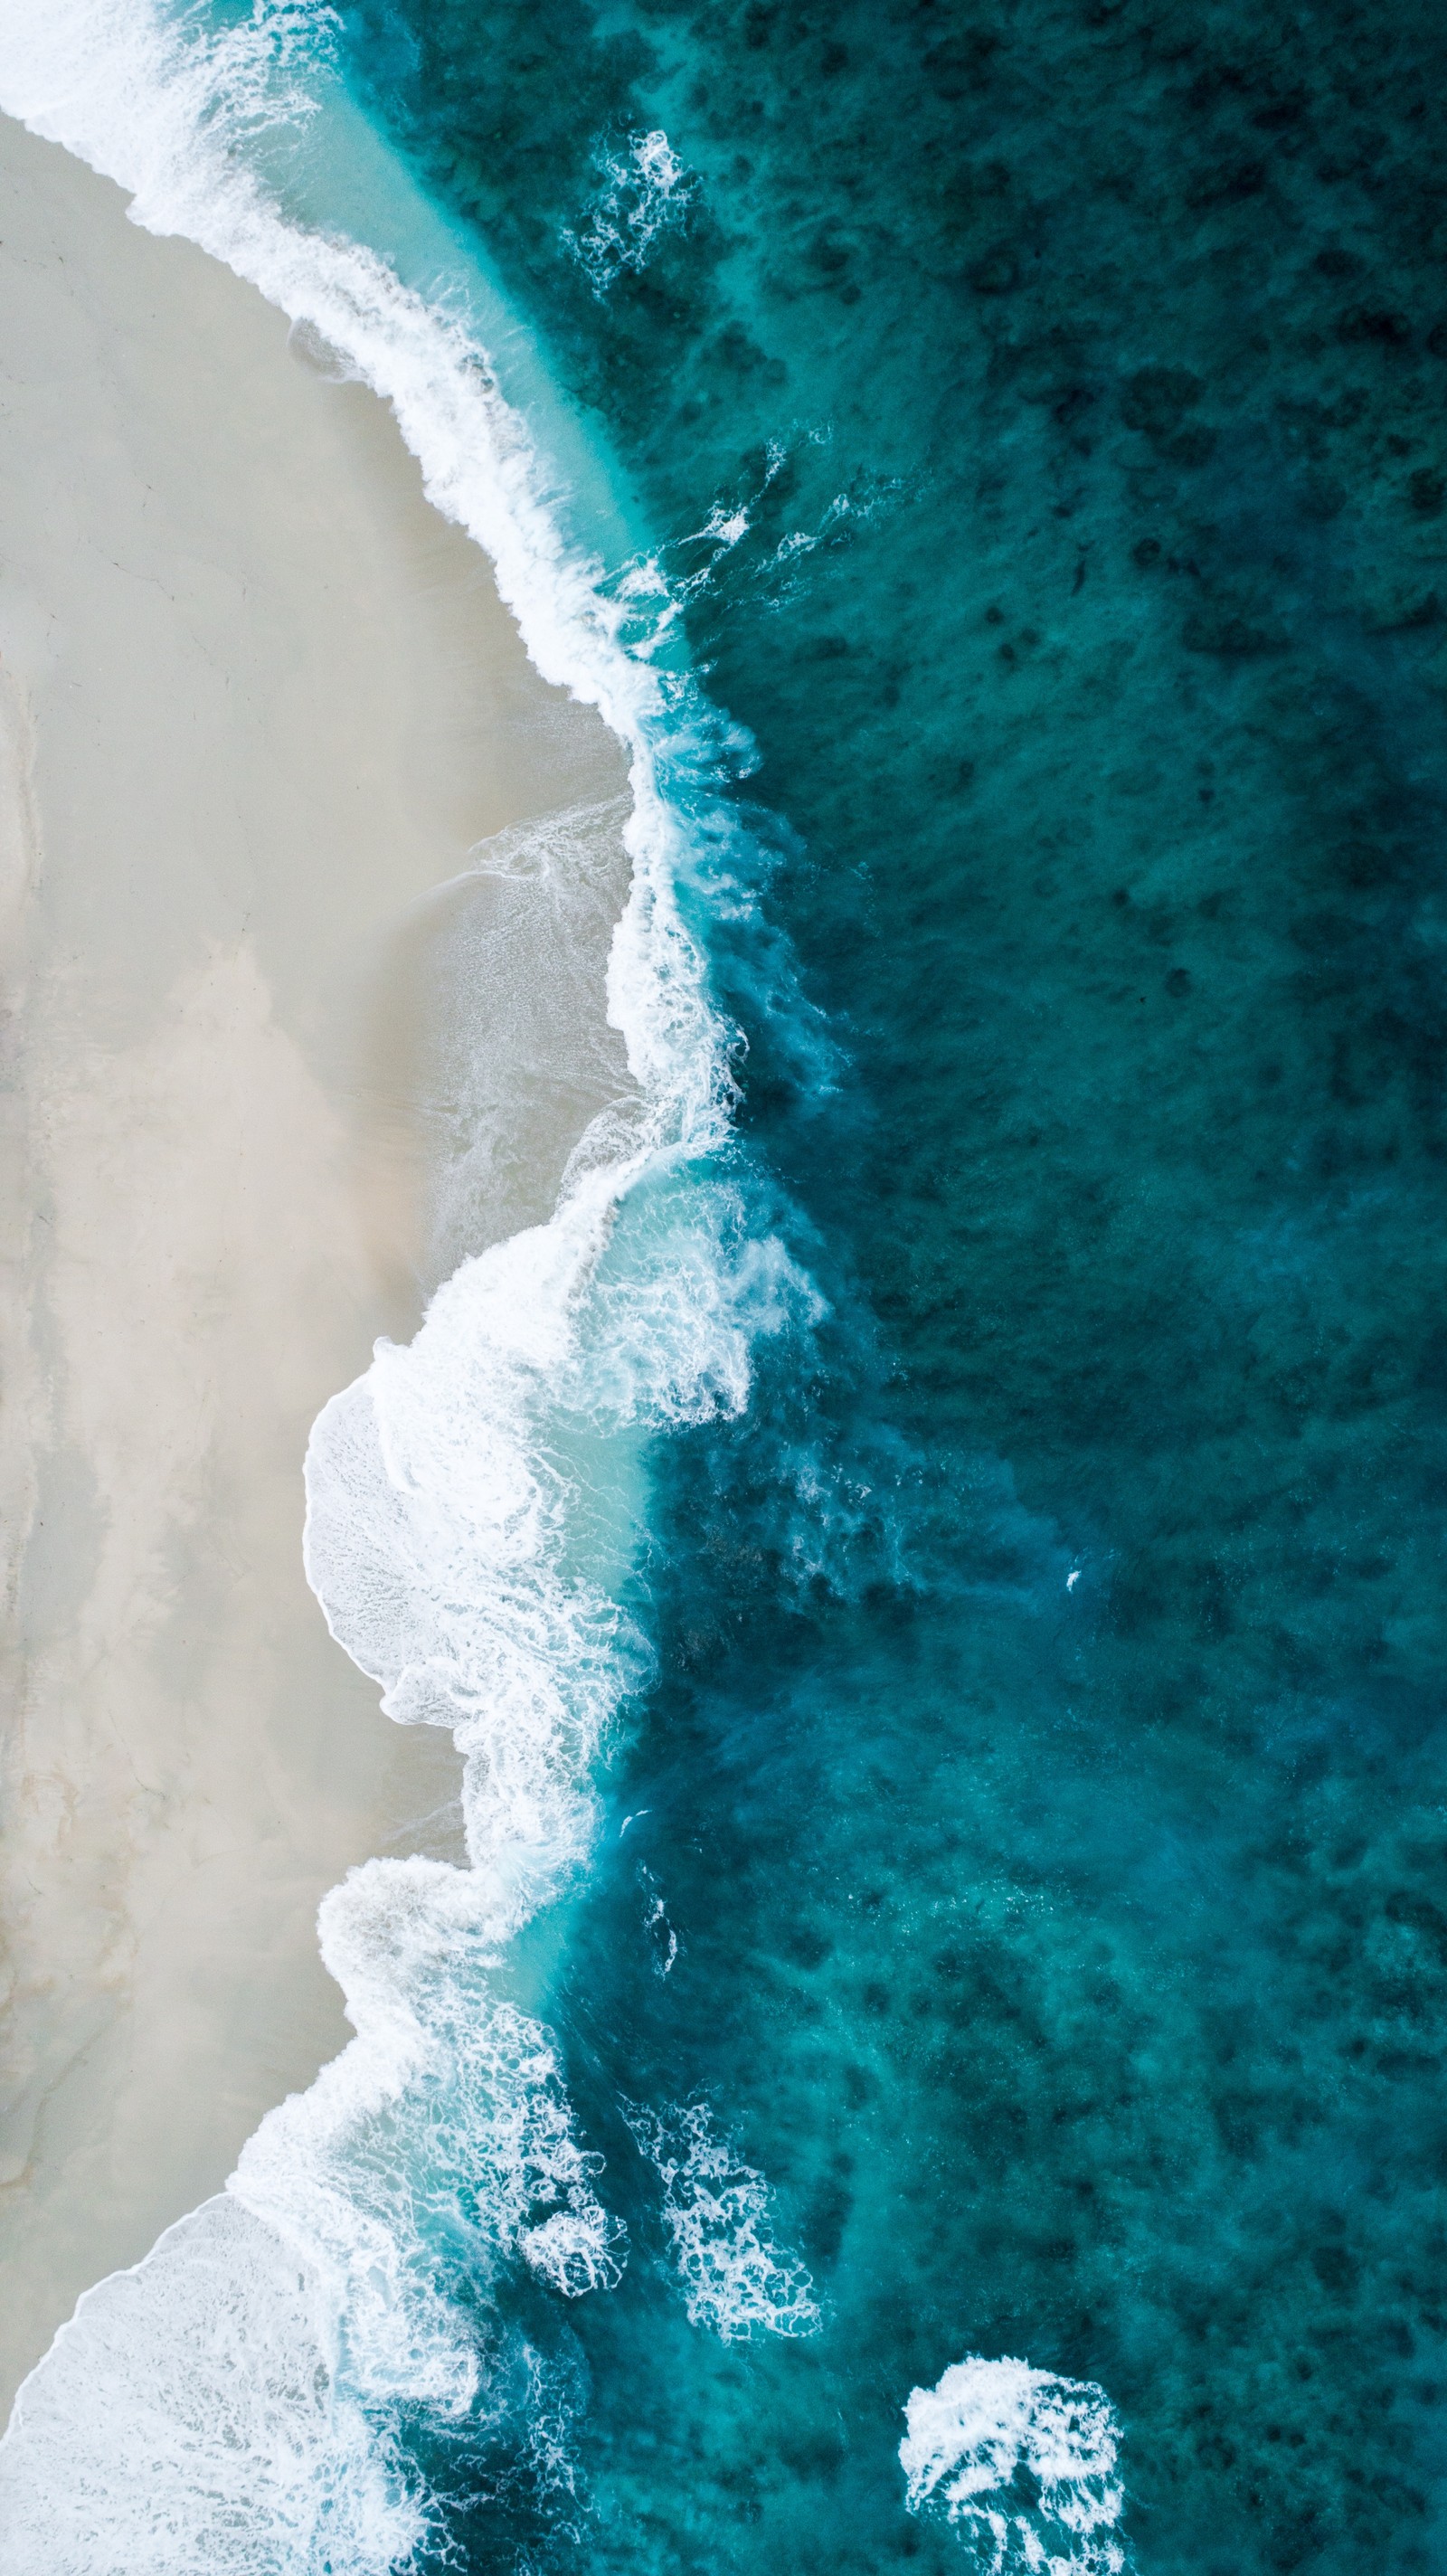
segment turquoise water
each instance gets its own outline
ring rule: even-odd
[[[1125,1],[690,9],[667,0],[346,0],[334,41],[350,97],[524,333],[528,365],[610,486],[602,588],[659,692],[648,721],[676,812],[680,914],[737,1034],[732,1142],[701,1118],[621,1203],[580,1365],[602,1385],[655,1294],[679,1323],[774,1239],[748,1402],[561,1398],[545,1424],[550,1476],[588,1494],[631,1643],[599,1698],[624,1693],[596,1836],[497,1969],[480,1933],[439,1948],[448,2051],[376,2148],[416,2222],[407,2261],[482,2360],[476,2396],[452,2407],[352,2373],[387,2470],[435,2501],[411,2552],[313,2537],[238,2567],[696,2576],[963,2568],[1196,2576],[1429,2571],[1447,2550],[1444,1661],[1447,648],[1447,31],[1425,6],[1280,15]],[[593,2293],[474,2209],[532,2028],[543,2029],[618,2252],[547,2118]],[[998,2445],[952,2518],[913,2399],[973,2355],[1049,2379],[982,2378]],[[605,1508],[619,1423],[636,1428],[624,1547]],[[1039,2430],[1054,2403],[1071,2415],[1063,2470]],[[602,1672],[605,1620],[575,1630]]]
[[[1127,2541],[1152,2571],[1428,2569],[1443,2555],[1443,1506],[1444,637],[1447,351],[1441,17],[1331,5],[1292,22],[1231,8],[458,5],[346,12],[353,78],[431,186],[476,227],[577,403],[604,423],[664,544],[696,662],[758,749],[734,809],[756,841],[756,902],[707,930],[718,981],[747,1038],[739,1121],[833,1316],[766,1368],[746,1417],[660,1451],[643,1611],[660,1656],[614,1803],[648,1813],[609,1849],[547,1975],[547,2009],[636,2246],[622,2285],[567,2319],[569,2365],[586,2374],[586,2507],[546,2563],[629,2570],[948,2567],[970,2535],[907,2513],[896,2456],[905,2397],[967,2352],[1011,2355],[1105,2388],[1122,2419]],[[816,2336],[720,2344],[681,2315],[648,2169],[631,2149],[618,2100],[708,2101],[770,2183],[823,2313]],[[636,144],[661,129],[684,176],[649,197]],[[648,1918],[660,1898],[679,1948],[666,1978]],[[470,2565],[521,2564],[481,2521]]]

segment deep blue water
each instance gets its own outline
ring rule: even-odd
[[[896,2452],[907,2393],[974,2351],[1101,2383],[1123,2420],[1127,2541],[1152,2576],[1429,2570],[1444,2558],[1446,1814],[1443,1809],[1447,672],[1447,25],[1418,0],[1284,12],[1115,0],[691,8],[668,0],[392,0],[344,9],[349,77],[441,202],[475,228],[568,394],[606,434],[681,586],[691,654],[758,754],[732,796],[756,873],[751,904],[695,896],[720,991],[748,1041],[737,1067],[750,1180],[831,1302],[827,1320],[767,1355],[749,1414],[660,1445],[640,1614],[658,1661],[609,1796],[631,1825],[530,1969],[635,2248],[620,2288],[558,2318],[516,2308],[582,2411],[580,2497],[531,2488],[503,2432],[490,2476],[458,2451],[454,2526],[469,2568],[871,2571],[964,2563],[961,2535],[907,2514]],[[728,2344],[688,2324],[668,2269],[656,2190],[619,2105],[704,2100],[776,2190],[776,2225],[813,2274],[820,2333]],[[661,129],[683,171],[637,261],[638,139]],[[731,546],[696,533],[740,509],[749,527]]]

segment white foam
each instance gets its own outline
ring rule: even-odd
[[[347,2385],[378,2411],[394,2400],[428,2403],[451,2419],[467,2414],[484,2386],[485,2358],[473,2328],[447,2293],[456,2274],[482,2297],[517,2258],[567,2298],[616,2282],[622,2268],[623,2228],[600,2207],[593,2186],[602,2161],[579,2146],[552,2045],[542,2027],[494,1989],[510,1915],[482,1874],[416,1858],[365,1863],[322,1904],[322,1957],[342,1988],[359,2037],[308,2089],[272,2111],[244,2150],[230,2189],[317,2268]],[[448,2271],[439,2285],[439,2248]]]
[[[821,2317],[806,2269],[776,2245],[770,2221],[770,2193],[764,2178],[714,2133],[711,2110],[705,2102],[655,2112],[630,2106],[627,2115],[632,2135],[663,2183],[663,2212],[690,2322],[717,2334],[725,2342],[749,2341],[762,2331],[790,2339],[817,2332]]]
[[[168,2231],[142,2267],[113,2276],[85,2296],[43,2365],[24,2385],[0,2457],[0,2570],[11,2576],[278,2576],[384,2576],[411,2563],[432,2522],[427,2498],[407,2481],[354,2402],[336,2391],[328,2350],[326,2307],[312,2271],[264,2224],[223,2194]]]
[[[662,128],[632,138],[626,154],[604,150],[599,159],[601,187],[583,228],[565,237],[601,298],[622,273],[642,271],[658,234],[683,219],[696,190]]]
[[[608,960],[608,1016],[626,1052],[630,1098],[604,1107],[570,1161],[556,1215],[462,1264],[407,1350],[381,1344],[370,1371],[324,1409],[308,1451],[307,1568],[334,1631],[401,1721],[449,1725],[463,1753],[470,1871],[421,1860],[369,1862],[324,1902],[321,1939],[358,2036],[309,2091],[274,2110],[244,2151],[230,2194],[164,2238],[146,2264],[93,2292],[25,2388],[3,2450],[3,2475],[27,2537],[15,2576],[125,2567],[320,2570],[323,2524],[337,2570],[382,2571],[413,2545],[426,2505],[399,2484],[387,2428],[401,2403],[457,2420],[484,2403],[489,2354],[469,2318],[510,2263],[566,2298],[617,2279],[622,2233],[599,2201],[547,2034],[496,1990],[506,1937],[586,1859],[596,1822],[589,1774],[641,1652],[615,1602],[634,1545],[641,1443],[650,1430],[745,1403],[753,1339],[811,1308],[811,1292],[777,1246],[751,1242],[738,1193],[699,1168],[728,1136],[727,1038],[677,901],[691,835],[660,782],[714,756],[726,734],[708,719],[690,751],[688,688],[649,663],[671,603],[609,593],[598,558],[565,535],[552,479],[481,348],[467,291],[425,300],[367,244],[286,212],[274,176],[349,109],[327,57],[329,11],[306,0],[264,0],[231,25],[145,0],[0,0],[0,105],[122,184],[143,226],[186,235],[261,289],[332,372],[361,378],[391,402],[434,502],[485,546],[538,669],[598,709],[631,751],[630,891]],[[667,2183],[691,2310],[726,2335],[807,2331],[816,2319],[805,2276],[771,2245],[763,2184],[695,2128]],[[687,191],[663,137],[637,145],[619,223],[640,253]]]
[[[629,1079],[621,1039],[602,1019],[600,1004],[612,938],[628,889],[620,837],[630,800],[616,797],[512,826],[474,849],[468,869],[417,906],[411,923],[417,1089],[425,1105],[430,1212],[428,1278],[434,1286],[470,1254],[552,1212],[572,1153],[573,1168],[624,1159],[635,1136],[642,1097]]]
[[[956,2526],[990,2576],[1118,2576],[1127,2560],[1118,2532],[1124,2497],[1117,2472],[1120,2432],[1110,2400],[1097,2384],[1073,2381],[1008,2357],[992,2360],[973,2355],[947,2369],[933,2389],[914,2389],[906,2407],[907,2430],[899,2451],[911,2511],[936,2511]]]

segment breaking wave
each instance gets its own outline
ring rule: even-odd
[[[626,2114],[635,2142],[659,2176],[663,2189],[663,2216],[690,2323],[712,2330],[725,2342],[750,2341],[759,2331],[792,2338],[816,2332],[821,2318],[808,2271],[775,2244],[770,2217],[770,2193],[764,2178],[715,2133],[709,2105],[696,2103],[659,2114],[634,2107]]]
[[[988,2576],[1120,2576],[1127,2559],[1117,2531],[1124,2501],[1118,2473],[1119,2425],[1103,2389],[1046,2372],[1018,2359],[971,2356],[947,2369],[933,2389],[915,2388],[906,2407],[907,2434],[899,2447],[910,2511],[940,2516],[954,2526]]]
[[[779,1245],[751,1234],[742,1189],[719,1162],[729,1139],[728,1043],[677,888],[708,868],[707,776],[718,738],[680,677],[653,668],[648,620],[565,526],[557,476],[497,382],[477,322],[486,283],[425,297],[368,243],[299,216],[309,136],[348,116],[325,8],[264,0],[240,23],[142,0],[0,0],[0,105],[122,184],[142,226],[186,235],[261,289],[334,373],[364,380],[392,405],[434,503],[485,547],[539,671],[599,710],[631,755],[629,811],[603,817],[626,854],[627,892],[608,955],[608,1019],[624,1063],[567,1161],[553,1214],[460,1261],[407,1349],[380,1343],[371,1368],[320,1415],[307,1456],[306,1566],[331,1628],[400,1721],[450,1728],[463,1758],[468,1866],[379,1858],[354,1871],[321,1908],[322,1946],[357,2036],[309,2090],[274,2110],[246,2148],[226,2193],[168,2232],[145,2263],[92,2291],[23,2390],[0,2456],[6,2576],[94,2576],[132,2566],[375,2576],[406,2563],[438,2522],[403,2421],[488,2425],[508,2399],[488,2288],[512,2265],[566,2301],[617,2281],[627,2246],[601,2195],[601,2161],[580,2139],[549,2036],[498,1984],[509,1938],[586,1864],[597,1824],[593,1769],[647,1657],[619,1602],[638,1545],[644,1444],[656,1430],[745,1405],[754,1340],[814,1311],[812,1293]],[[761,2179],[736,2166],[688,2113],[681,2157],[657,2150],[691,2315],[725,2335],[806,2331],[815,2318],[806,2278],[771,2249]],[[616,203],[619,258],[641,256],[681,184],[661,137],[647,137]],[[489,1154],[495,1083],[453,1143],[451,1249],[468,1235],[467,1196]],[[598,839],[599,817],[580,815],[550,845],[555,872]],[[540,862],[520,845],[483,860],[503,876]],[[548,2436],[565,2487],[566,2424]]]

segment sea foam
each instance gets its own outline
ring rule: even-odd
[[[994,2576],[1120,2576],[1127,2559],[1117,2530],[1124,2500],[1118,2476],[1119,2425],[1103,2389],[1052,2374],[1015,2358],[987,2359],[973,2355],[947,2369],[933,2388],[913,2390],[906,2408],[907,2431],[899,2452],[911,2511],[939,2515],[955,2526],[980,2567]]]
[[[626,156],[609,150],[601,155],[599,193],[582,226],[569,238],[572,247],[598,295],[604,296],[619,274],[643,269],[655,239],[666,227],[684,220],[695,189],[663,130],[657,129],[632,139]]]
[[[145,2263],[91,2293],[24,2388],[0,2455],[6,2576],[192,2566],[376,2576],[407,2562],[436,2517],[417,2477],[399,2466],[398,2409],[432,2408],[440,2423],[488,2414],[487,2287],[512,2262],[566,2299],[616,2280],[626,2248],[595,2187],[600,2163],[579,2140],[548,2034],[497,1990],[507,1937],[586,1861],[596,1822],[590,1773],[643,1654],[617,1602],[636,1543],[642,1445],[653,1430],[744,1404],[754,1338],[811,1311],[811,1292],[777,1244],[753,1240],[739,1190],[710,1167],[729,1136],[728,1038],[678,902],[718,727],[690,743],[688,687],[652,667],[670,603],[641,604],[565,526],[558,475],[498,386],[477,328],[486,282],[422,296],[371,246],[287,211],[278,182],[329,123],[358,125],[329,57],[330,13],[299,0],[263,0],[239,23],[141,0],[0,0],[0,105],[122,184],[142,226],[187,236],[260,288],[337,372],[362,379],[391,403],[433,501],[485,547],[538,670],[597,709],[630,751],[629,890],[608,958],[608,1016],[627,1057],[627,1096],[605,1103],[572,1155],[553,1216],[467,1259],[440,1290],[409,1349],[380,1344],[372,1367],[319,1417],[307,1456],[306,1566],[335,1636],[378,1683],[394,1718],[449,1726],[464,1757],[468,1870],[419,1859],[370,1861],[324,1901],[321,1943],[358,2035],[308,2092],[277,2108],[246,2147],[227,2193],[169,2232]],[[748,2183],[734,2176],[748,2203],[729,2278],[702,2218],[694,2306],[724,2333],[805,2323],[808,2286],[764,2244]],[[691,2230],[712,2171],[700,2139],[689,2184],[669,2183],[674,2232]],[[670,175],[656,151],[638,166],[655,195]],[[672,773],[691,781],[692,825],[668,787]]]
[[[762,2332],[790,2338],[814,2334],[821,2320],[808,2271],[774,2241],[768,2184],[715,2130],[709,2105],[697,2102],[658,2113],[632,2106],[626,2113],[633,2138],[664,2184],[663,2215],[690,2323],[709,2328],[725,2342],[747,2342]]]
[[[232,2196],[222,2194],[166,2232],[140,2269],[113,2276],[85,2296],[44,2363],[24,2385],[0,2456],[1,2564],[16,2576],[125,2576],[142,2567],[149,2576],[265,2576],[332,2565],[352,2576],[371,2576],[406,2563],[427,2534],[427,2511],[359,2406],[338,2394],[318,2326],[316,2283],[294,2251]]]

